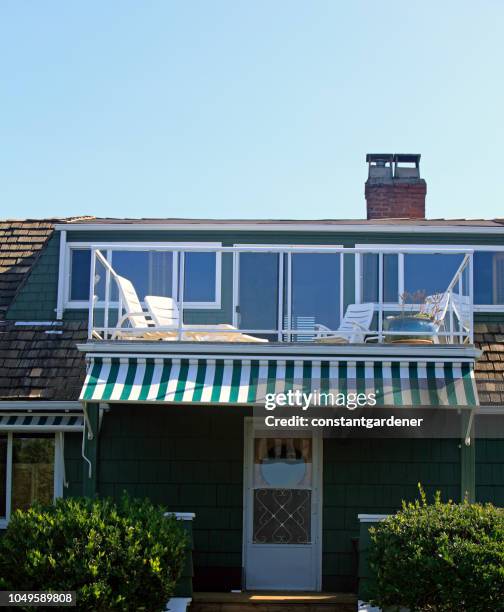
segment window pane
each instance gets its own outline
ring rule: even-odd
[[[404,259],[404,281],[405,293],[412,294],[419,292],[423,293],[427,296],[444,292],[452,280],[459,267],[462,262],[464,256],[461,254],[449,254],[445,255],[437,254],[405,254]]]
[[[378,284],[379,271],[378,266],[379,258],[378,254],[364,254],[362,257],[362,302],[377,302],[379,297]],[[384,284],[383,291],[383,296],[384,302],[395,303],[398,301],[398,256],[394,254],[384,254],[383,259],[383,280]]]
[[[189,302],[214,302],[216,299],[215,291],[216,285],[216,253],[186,253],[184,263],[185,272],[184,287],[184,301]]]
[[[90,249],[71,249],[70,290],[70,300],[75,301],[89,301],[89,283],[91,259],[91,253]],[[96,269],[95,280],[96,278],[95,290],[95,294],[101,300],[103,299],[105,290],[105,269],[102,263],[97,260],[95,271]],[[106,258],[106,253],[102,251],[102,255]]]
[[[474,300],[475,304],[491,305],[494,304],[504,304],[504,252],[476,252],[474,255]]]
[[[269,486],[290,488],[297,487],[312,487],[312,440],[308,438],[255,438],[254,443],[254,473],[253,480],[255,488],[264,488]]]
[[[133,285],[140,300],[144,299],[144,296],[149,294],[149,253],[138,251],[116,251],[112,253],[112,266],[116,273],[128,279]]]
[[[239,258],[239,296],[240,318],[240,329],[276,329],[278,320],[278,279],[279,256],[274,253],[240,253]]]
[[[14,436],[12,454],[12,511],[19,509],[26,509],[35,501],[47,504],[52,503],[54,494],[54,436],[30,436]]]
[[[7,436],[3,434],[0,438],[0,517],[6,518],[6,478],[7,456]]]
[[[291,259],[292,263],[292,328],[297,329],[313,330],[316,324],[321,324],[333,330],[337,329],[340,321],[340,254],[293,254]],[[306,339],[299,336],[300,340]]]
[[[172,252],[124,251],[113,251],[112,256],[112,266],[115,272],[131,281],[140,300],[143,300],[146,295],[154,295],[168,297],[172,297],[173,259]],[[118,300],[117,288],[113,285],[112,300]]]
[[[167,297],[173,297],[173,260],[174,256],[173,252],[149,251],[113,251],[111,261],[114,271],[132,282],[141,301],[147,294]],[[185,262],[185,275],[184,302],[216,302],[216,277],[217,259],[215,253],[186,253]],[[70,299],[87,301],[89,297],[90,249],[71,249]],[[96,268],[98,279],[95,292],[100,302],[105,299],[105,268],[98,263]],[[111,301],[117,301],[118,295],[116,284],[111,282]]]
[[[504,253],[495,253],[493,259],[493,265],[492,269],[493,277],[493,304],[504,304]]]
[[[71,249],[71,265],[70,296],[70,300],[80,300],[85,301],[89,299],[90,257],[90,249]]]
[[[172,297],[173,293],[173,253],[169,252],[151,252],[149,255],[149,279],[150,285],[149,294],[152,295],[167,297]]]

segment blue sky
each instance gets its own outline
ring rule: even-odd
[[[356,218],[364,216],[365,152],[421,152],[421,173],[428,182],[427,213],[430,217],[504,217],[502,177],[504,130],[503,28],[504,3],[498,0],[423,2],[235,0],[73,2],[5,0],[0,5],[0,217],[94,214],[98,216],[324,218]]]

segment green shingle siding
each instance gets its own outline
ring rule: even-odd
[[[104,418],[100,435],[100,460],[98,472],[98,488],[100,495],[120,496],[125,489],[135,496],[147,496],[153,501],[167,506],[170,510],[195,512],[194,533],[195,548],[194,559],[196,574],[207,567],[234,568],[239,574],[241,566],[243,487],[243,418],[247,411],[234,407],[213,409],[208,407],[165,407],[116,405]]]
[[[385,514],[393,512],[400,508],[403,499],[417,499],[419,481],[430,497],[437,489],[441,491],[444,498],[458,499],[460,495],[460,452],[458,440],[346,440],[326,439],[324,443],[323,476],[323,589],[330,591],[351,591],[355,589],[356,556],[352,540],[359,537],[358,513]]]
[[[6,318],[10,320],[20,320],[39,321],[54,320],[56,315],[55,311],[57,300],[57,294],[59,255],[59,234],[54,234],[49,240],[44,250],[34,265],[26,282],[22,285],[7,312]]]
[[[490,502],[498,506],[504,507],[504,439],[476,439],[476,501],[481,502]]]

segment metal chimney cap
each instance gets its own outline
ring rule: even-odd
[[[394,158],[394,154],[388,153],[368,153],[366,156],[366,162],[371,163],[371,162],[382,161],[388,162],[392,163],[392,162]]]
[[[420,162],[421,154],[394,154],[394,160],[397,164],[397,162],[402,163],[400,162],[409,163],[414,163],[418,168]]]

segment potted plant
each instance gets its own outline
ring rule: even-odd
[[[420,344],[433,343],[442,318],[442,314],[445,297],[443,293],[437,293],[426,297],[425,291],[417,291],[413,293],[405,292],[400,296],[401,304],[400,314],[386,317],[384,321],[384,331],[396,332],[385,336],[386,341],[392,343],[416,343]]]

